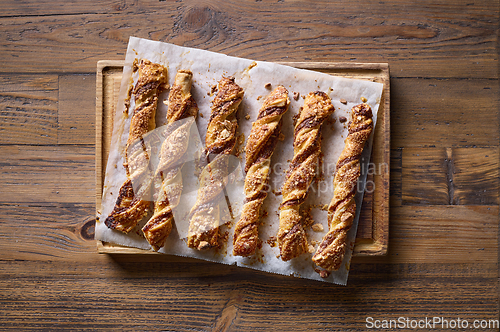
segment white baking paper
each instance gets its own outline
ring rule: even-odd
[[[338,119],[345,116],[349,121],[351,108],[364,101],[372,107],[374,124],[376,125],[383,84],[368,81],[343,78],[308,70],[304,70],[267,62],[232,57],[217,53],[132,37],[128,46],[114,123],[103,192],[101,211],[96,224],[96,239],[121,245],[150,250],[149,244],[142,236],[141,229],[147,218],[128,234],[108,229],[103,222],[113,209],[119,190],[126,178],[123,162],[130,121],[130,116],[126,116],[125,100],[131,79],[135,79],[131,66],[135,59],[147,59],[168,67],[169,84],[173,84],[177,69],[188,69],[194,72],[192,94],[198,104],[200,113],[196,121],[199,135],[197,149],[203,146],[213,97],[212,88],[223,76],[234,76],[236,83],[244,89],[245,95],[238,112],[239,123],[238,134],[243,134],[245,139],[240,148],[239,160],[242,166],[234,169],[226,191],[234,218],[221,229],[229,235],[227,245],[221,250],[199,251],[188,248],[182,237],[186,229],[179,217],[189,211],[196,199],[196,180],[193,176],[194,163],[189,161],[183,169],[185,190],[175,218],[179,231],[175,227],[160,252],[174,255],[191,257],[281,274],[345,285],[347,281],[350,262],[355,239],[366,176],[366,172],[361,176],[356,197],[357,211],[353,226],[348,236],[349,245],[341,268],[323,279],[315,270],[311,258],[313,254],[305,254],[288,262],[280,261],[278,247],[269,244],[277,234],[279,222],[278,213],[282,198],[279,194],[290,161],[293,157],[293,116],[297,114],[304,101],[303,97],[312,91],[325,91],[331,98],[336,111],[322,127],[322,148],[323,156],[320,168],[321,177],[312,187],[302,209],[308,210],[315,223],[323,224],[324,232],[315,232],[309,226],[306,230],[310,244],[318,244],[328,229],[326,207],[333,196],[333,173],[339,156],[344,147],[344,140],[347,135],[347,122],[341,123]],[[271,191],[265,201],[261,211],[265,212],[259,228],[259,235],[263,242],[253,257],[245,258],[232,256],[232,232],[244,199],[243,184],[244,145],[264,99],[280,83],[288,89],[291,102],[288,112],[283,116],[282,132],[284,139],[278,142],[272,158]],[[156,119],[158,127],[165,125],[166,105],[159,103]],[[373,133],[363,153],[362,170],[367,170],[371,149]],[[168,91],[161,96],[161,100],[168,99]],[[300,98],[295,101],[293,93],[300,93]],[[135,105],[131,99],[130,111]],[[192,155],[196,156],[196,151],[190,150]]]

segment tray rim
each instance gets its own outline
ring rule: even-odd
[[[324,69],[328,70],[365,71],[376,71],[381,72],[384,86],[382,96],[383,103],[380,104],[383,109],[384,118],[383,127],[382,159],[390,168],[390,72],[388,63],[333,62],[302,61],[304,62],[276,62],[276,63],[302,69],[317,70]],[[383,184],[386,190],[381,194],[381,198],[374,194],[372,205],[377,207],[381,216],[381,220],[374,218],[376,212],[372,209],[372,225],[379,224],[383,230],[377,233],[377,227],[372,227],[373,234],[371,239],[357,239],[353,251],[353,257],[380,256],[386,255],[388,250],[389,230],[389,190],[390,170],[385,175],[375,176],[373,180]],[[96,193],[96,215],[101,205],[101,200],[103,180],[102,172],[103,134],[104,96],[103,75],[104,70],[109,67],[122,68],[125,60],[100,60],[97,62],[96,75],[96,138],[95,155],[96,171],[95,175]],[[107,242],[96,240],[98,253],[115,254],[162,254],[153,251],[127,247]]]

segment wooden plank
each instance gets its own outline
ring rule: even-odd
[[[97,63],[96,84],[96,139],[95,143],[96,149],[96,207],[100,207],[103,189],[106,165],[110,149],[110,145],[113,126],[114,115],[118,100],[118,96],[121,83],[123,62],[113,62],[101,61]],[[105,111],[108,116],[103,116]]]
[[[58,124],[58,144],[95,144],[95,131],[91,129],[95,127],[95,85],[96,79],[94,75],[61,75],[59,78],[59,99]]]
[[[168,41],[181,46],[196,47],[257,60],[277,61],[372,62],[390,62],[394,77],[422,77],[424,67],[426,77],[498,78],[496,45],[497,41],[498,9],[487,0],[467,3],[463,1],[450,4],[437,3],[429,0],[412,4],[401,0],[392,0],[379,3],[359,2],[347,5],[341,2],[312,1],[305,6],[299,2],[250,1],[236,3],[232,6],[212,1],[201,3],[178,3],[169,1],[144,3],[106,3],[101,1],[97,4],[73,2],[65,6],[50,1],[14,6],[21,13],[4,16],[5,23],[0,28],[0,41],[4,47],[0,57],[4,72],[76,72],[85,73],[92,72],[98,59],[122,59],[130,35],[162,41]],[[7,14],[13,5],[10,0],[5,6]],[[272,14],[276,9],[280,11],[280,21]],[[151,31],[149,22],[154,22],[158,28]],[[133,13],[133,20],[127,15],[117,15],[117,13]]]
[[[499,201],[499,151],[498,147],[480,148],[404,148],[402,156],[402,198],[403,204],[423,205],[428,204],[438,205],[442,204],[497,205]]]
[[[57,76],[51,75],[36,75],[33,77],[23,75],[12,78],[7,75],[0,75],[0,144],[52,144],[57,142],[58,102],[57,86],[55,83]]]
[[[58,76],[50,74],[32,75],[15,74],[17,75],[0,75],[0,92],[21,92],[45,91],[58,90]]]
[[[135,13],[141,11],[145,11],[149,12],[157,10],[164,10],[167,4],[163,4],[159,1],[152,2],[96,0],[90,1],[67,0],[63,3],[57,0],[26,0],[22,1],[14,0],[3,0],[0,4],[0,10],[3,14],[3,17],[34,16],[65,15],[80,15],[92,13],[95,14],[112,14]]]
[[[118,325],[143,330],[210,331],[223,319],[227,319],[227,325],[237,331],[273,330],[278,323],[285,331],[312,330],[357,328],[363,330],[365,317],[388,318],[407,317],[409,311],[411,319],[422,319],[434,312],[446,318],[478,319],[493,319],[497,313],[497,289],[494,282],[498,272],[489,264],[398,264],[382,265],[368,264],[358,270],[353,271],[349,286],[344,287],[245,270],[227,266],[215,270],[210,263],[154,264],[147,262],[127,262],[119,260],[112,264],[103,261],[107,256],[101,255],[97,263],[85,268],[70,261],[61,272],[61,266],[49,261],[39,262],[1,261],[0,287],[4,306],[3,326],[7,328],[66,329],[109,329]],[[300,324],[295,320],[300,315]],[[134,315],[129,313],[134,307]],[[55,276],[54,269],[60,272]],[[385,281],[392,277],[391,283]]]
[[[464,205],[458,206],[444,205],[442,206],[404,206],[391,209],[391,234],[389,254],[392,262],[431,262],[436,263],[465,262],[487,262],[493,264],[498,263],[498,220],[499,206],[468,206]]]
[[[283,64],[299,68],[316,70],[338,76],[378,81],[385,84],[378,116],[378,123],[374,135],[373,154],[371,163],[373,179],[373,193],[366,196],[363,205],[371,205],[361,214],[369,220],[360,222],[357,244],[354,249],[354,255],[383,255],[387,252],[389,211],[389,170],[390,158],[389,154],[390,144],[390,121],[389,117],[390,100],[389,69],[387,64],[375,64],[315,63],[301,62],[297,63],[285,62]],[[98,209],[101,205],[102,186],[105,175],[107,154],[109,153],[109,144],[111,137],[112,120],[115,110],[119,83],[121,79],[120,70],[123,66],[122,62],[103,60],[98,63],[96,94],[97,98],[96,113],[97,118],[96,123],[102,124],[97,126],[96,157],[96,205]],[[117,252],[126,252],[127,248],[108,243],[98,243],[98,250],[103,253],[111,253],[116,246]],[[141,253],[141,250],[130,248],[129,253]]]
[[[469,147],[498,146],[499,138],[498,96],[500,92],[498,82],[494,80],[426,79],[401,79],[393,78],[391,82],[394,98],[390,101],[398,105],[398,110],[392,114],[392,143],[392,147]]]
[[[0,165],[0,171],[3,175],[0,179],[0,185],[3,189],[0,195],[0,202],[20,203],[27,202],[94,203],[95,186],[92,180],[95,173],[95,151],[93,146],[76,146],[72,145],[46,146],[5,145],[0,147],[0,155],[8,156]]]
[[[403,204],[435,205],[444,205],[451,204],[449,194],[449,182],[447,177],[448,169],[446,160],[446,150],[442,148],[427,148],[423,149],[413,148],[405,148],[402,152],[402,200]]]
[[[391,207],[403,205],[402,204],[402,149],[391,149],[391,156],[390,171],[391,175],[390,188],[390,205]]]
[[[358,228],[356,236],[359,239],[373,239],[373,225],[372,221],[373,209],[373,201],[374,185],[373,174],[368,174],[367,176],[365,194],[364,192],[363,202],[358,223]]]
[[[42,261],[47,259],[61,261],[68,261],[75,260],[75,255],[81,255],[80,259],[81,263],[86,260],[81,258],[86,254],[91,263],[93,259],[89,256],[95,252],[94,237],[95,215],[95,206],[91,203],[50,203],[0,203],[0,209],[4,212],[0,218],[1,229],[0,236],[3,240],[0,246],[2,253],[1,260],[38,260]]]
[[[500,198],[499,190],[500,186],[499,179],[499,160],[500,156],[498,146],[490,148],[478,148],[474,149],[468,148],[462,148],[452,149],[452,159],[453,189],[454,199],[458,204],[473,205],[498,205],[500,202]]]

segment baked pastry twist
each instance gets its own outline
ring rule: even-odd
[[[281,259],[287,261],[298,256],[307,251],[307,239],[302,223],[302,219],[299,212],[301,204],[305,201],[310,186],[316,175],[321,149],[321,129],[323,122],[335,111],[330,98],[325,92],[318,91],[309,93],[306,97],[294,130],[294,156],[287,173],[285,182],[282,189],[282,203],[280,207],[279,222],[279,229],[277,237]]]
[[[234,82],[234,78],[223,77],[218,83],[218,92],[212,103],[210,120],[209,120],[205,142],[206,148],[205,154],[208,163],[201,172],[197,199],[189,214],[190,225],[188,231],[188,246],[199,250],[211,248],[218,245],[218,238],[220,218],[220,211],[219,202],[224,196],[224,188],[227,183],[229,160],[228,156],[233,153],[236,142],[236,131],[238,125],[236,115],[237,110],[243,98],[244,90]]]
[[[183,187],[181,171],[182,165],[182,159],[186,152],[189,144],[190,132],[192,126],[198,113],[198,108],[196,103],[190,92],[192,84],[192,72],[187,70],[179,70],[176,75],[175,82],[170,91],[168,100],[167,123],[166,137],[161,146],[160,153],[160,160],[154,175],[154,183],[156,196],[153,215],[142,229],[143,233],[150,244],[153,250],[157,251],[163,246],[173,227],[173,210],[179,203]],[[186,118],[190,118],[185,121],[178,123],[175,122]]]
[[[278,86],[265,100],[259,112],[257,120],[252,124],[252,128],[245,149],[245,169],[246,175],[244,187],[245,199],[240,219],[235,226],[233,241],[233,255],[242,256],[247,256],[251,255],[255,252],[258,242],[258,224],[260,217],[260,209],[267,195],[270,172],[270,161],[281,132],[282,120],[282,115],[287,112],[290,102],[287,89],[282,86]]]
[[[138,66],[139,78],[133,90],[135,97],[135,105],[130,125],[129,134],[126,146],[124,167],[127,173],[127,180],[121,187],[114,209],[105,221],[107,227],[129,233],[148,212],[150,208],[150,201],[141,199],[150,193],[152,178],[149,162],[149,158],[143,138],[144,135],[155,128],[155,116],[160,92],[167,86],[167,68],[159,64],[152,63],[148,60],[142,59]]]
[[[349,125],[349,130],[345,142],[345,146],[340,156],[336,166],[336,171],[334,179],[334,196],[328,208],[328,217],[329,231],[324,237],[312,259],[314,263],[328,271],[336,270],[340,268],[345,253],[346,247],[347,233],[352,225],[356,210],[355,195],[357,182],[360,175],[360,157],[365,144],[373,130],[372,111],[368,104],[364,103],[353,107],[352,112],[352,119]]]

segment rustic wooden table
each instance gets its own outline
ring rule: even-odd
[[[361,330],[382,325],[388,319],[409,326],[437,318],[457,327],[491,324],[483,330],[499,330],[491,325],[499,318],[498,242],[499,236],[499,86],[498,58],[499,2],[490,0],[468,1],[410,1],[406,0],[368,1],[199,1],[28,1],[6,0],[0,2],[1,61],[0,80],[0,157],[1,183],[0,204],[0,329],[70,330],[95,329],[146,331],[300,331]],[[389,63],[391,76],[390,246],[386,257],[354,258],[347,287],[163,255],[98,255],[93,234],[95,218],[95,129],[96,65],[98,60],[123,60],[130,35],[214,51],[257,60],[278,61],[365,62]]]

